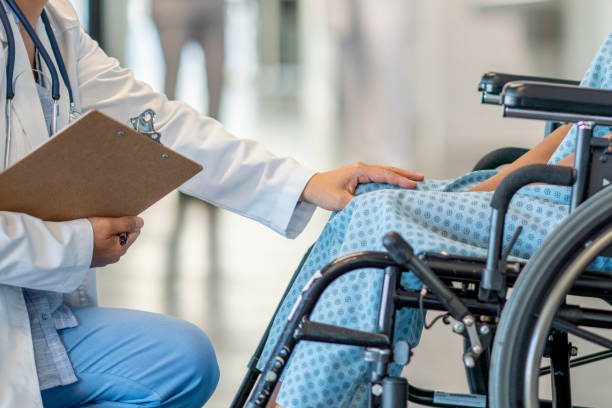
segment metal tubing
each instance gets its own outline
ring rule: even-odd
[[[552,371],[551,380],[553,404],[554,408],[571,408],[571,396],[570,373],[569,359],[570,353],[567,333],[563,332],[554,332],[551,336],[551,349],[550,356]]]
[[[505,213],[496,209],[492,209],[491,220],[491,232],[490,232],[486,267],[482,276],[482,282],[480,288],[479,299],[482,301],[491,301],[496,300],[499,296],[503,295],[502,290],[503,280],[499,270],[499,266],[504,230],[504,221]]]
[[[378,321],[378,332],[385,334],[388,338],[392,338],[393,332],[393,326],[395,310],[394,306],[393,293],[397,287],[400,274],[400,268],[396,267],[388,267],[385,269],[382,287],[381,300],[379,308]]]
[[[51,135],[54,136],[57,132],[58,128],[59,108],[59,101],[56,99],[54,99],[53,102],[52,118],[51,129]]]
[[[232,408],[243,408],[260,374],[259,370],[249,368],[248,372],[243,379],[235,396],[230,406]]]
[[[596,344],[605,348],[612,349],[612,341],[608,339],[594,333],[582,329],[575,325],[565,321],[561,319],[555,319],[552,324],[557,330],[561,330],[566,331],[576,336]]]
[[[385,377],[382,382],[383,390],[381,408],[405,408],[407,399],[408,388],[407,379],[400,377]]]
[[[555,324],[562,320],[575,325],[600,328],[612,329],[612,312],[608,310],[593,309],[589,308],[584,308],[574,305],[563,305],[559,311],[556,319],[554,320]]]
[[[593,133],[594,123],[588,122],[580,122],[576,125],[578,126],[578,132],[576,145],[575,162],[574,166],[578,172],[578,176],[573,187],[570,207],[570,211],[575,210],[584,200],[586,196],[586,192],[588,185],[588,176],[590,165],[591,154],[590,151],[590,141]]]
[[[326,266],[321,270],[320,277],[313,282],[309,290],[303,294],[300,301],[294,307],[291,320],[287,322],[271,355],[248,403],[248,407],[265,407],[276,385],[297,342],[293,334],[304,317],[311,313],[321,295],[331,282],[348,272],[362,268],[376,268],[383,269],[389,266],[398,266],[388,254],[380,252],[359,252],[341,257]]]
[[[547,136],[549,135],[558,128],[564,124],[562,122],[554,121],[547,121],[545,125],[545,136]]]
[[[606,350],[600,352],[594,353],[581,357],[570,360],[570,368],[577,367],[593,363],[612,358],[612,350]],[[540,376],[550,374],[551,372],[551,366],[547,366],[540,369]]]
[[[419,308],[419,298],[422,297],[423,307],[428,310],[447,311],[446,307],[436,296],[428,294],[429,295],[422,296],[419,291],[398,290],[394,296],[396,307],[398,309],[407,307],[412,308]],[[479,302],[478,300],[461,297],[461,300],[467,307],[470,313],[476,315],[480,315],[495,316],[498,311],[496,304]]]
[[[4,170],[9,166],[10,158],[10,153],[12,140],[12,99],[7,99],[6,114],[6,122],[7,120],[6,131],[5,147],[4,158]]]
[[[564,305],[558,310],[557,318],[575,325],[608,329],[612,329],[612,311],[606,310],[591,309],[573,305]],[[461,297],[462,302],[467,306],[471,314],[495,317],[499,311],[498,305],[491,303],[484,303],[472,298]],[[398,290],[394,297],[397,308],[415,308],[419,307],[419,297],[421,296],[419,291]],[[423,305],[425,309],[440,311],[447,311],[445,307],[435,296],[429,295],[423,296]]]
[[[500,105],[501,103],[501,96],[499,95],[494,95],[483,92],[482,95],[481,101],[483,104],[487,104]]]
[[[477,283],[481,281],[485,262],[481,260],[465,260],[448,257],[448,261],[443,259],[445,258],[434,256],[438,254],[427,254],[420,257],[436,274],[440,279],[468,283]],[[594,270],[592,271],[586,271],[577,279],[572,288],[570,294],[582,296],[597,297],[608,299],[612,299],[612,276],[608,273]],[[514,262],[507,262],[505,268],[505,273],[508,285],[512,286],[518,277],[520,272],[525,264]]]
[[[595,123],[599,125],[603,125],[612,126],[612,117],[593,115],[587,115],[573,114],[558,112],[538,111],[526,109],[512,108],[505,106],[503,116],[517,118],[543,120],[548,120],[564,122],[578,122],[582,121]]]

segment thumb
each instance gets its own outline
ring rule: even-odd
[[[136,232],[140,230],[143,226],[144,222],[142,218],[133,216],[127,217],[114,218],[111,223],[111,228],[113,233],[130,232]]]
[[[338,208],[335,208],[335,210],[343,210],[355,197],[354,195],[347,191],[345,189],[340,196],[340,200]]]

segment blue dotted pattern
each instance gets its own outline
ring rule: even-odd
[[[492,176],[496,171],[480,171],[468,174],[455,180],[426,180],[414,190],[403,190],[390,185],[368,184],[359,187],[354,200],[341,212],[333,214],[313,248],[280,310],[261,358],[259,368],[263,368],[284,326],[290,311],[303,287],[315,272],[336,258],[356,251],[383,250],[381,241],[384,234],[392,230],[399,232],[418,252],[431,251],[444,251],[459,255],[485,257],[489,234],[491,192],[463,192]],[[301,341],[291,357],[282,379],[283,384],[277,400],[283,407],[365,407],[367,403],[367,391],[368,373],[361,348]],[[524,229],[511,252],[516,259],[527,259],[568,213],[569,188],[556,186],[539,185],[522,188],[512,201],[507,214],[504,240],[506,244],[519,225]],[[345,275],[330,285],[320,299],[311,316],[311,320],[368,331],[375,330],[381,287],[381,272],[364,268]],[[612,84],[612,36],[609,36],[582,82],[582,86],[610,88]],[[396,339],[408,340],[413,347],[418,344],[422,328],[422,316],[413,309],[403,309],[397,314]],[[554,164],[574,151],[576,132],[573,128],[549,161]],[[421,288],[421,283],[411,272],[402,276],[402,285],[407,288]],[[606,259],[598,259],[599,267],[609,266]],[[598,129],[598,136],[607,133],[608,129]],[[400,367],[393,367],[394,375],[399,375]]]

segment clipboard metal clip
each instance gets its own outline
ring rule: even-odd
[[[157,132],[154,127],[155,113],[152,109],[147,109],[138,116],[130,119],[131,124],[135,130],[147,136],[153,140],[161,144],[161,133]]]

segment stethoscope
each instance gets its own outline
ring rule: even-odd
[[[40,56],[45,63],[49,70],[52,84],[51,93],[53,104],[51,130],[52,135],[57,132],[59,110],[60,88],[58,72],[52,60],[35,31],[19,7],[14,0],[6,0],[8,5],[24,28],[34,44]],[[0,20],[6,33],[8,45],[8,50],[6,72],[7,85],[6,96],[6,109],[7,123],[4,162],[4,168],[7,168],[9,163],[12,132],[12,105],[15,94],[13,80],[15,64],[15,39],[6,10],[0,0]],[[59,72],[68,91],[70,103],[70,120],[75,119],[78,115],[75,106],[73,94],[68,75],[59,47],[48,17],[46,12],[43,8],[41,16]]]

